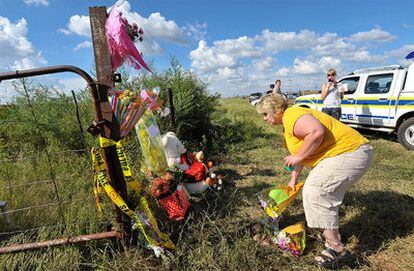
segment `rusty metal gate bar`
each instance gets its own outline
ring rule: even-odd
[[[106,239],[111,238],[120,238],[119,232],[112,231],[110,232],[106,232],[98,233],[87,235],[57,239],[50,240],[46,241],[31,243],[1,247],[0,248],[0,254],[4,254],[18,252],[22,252],[24,251],[50,247],[54,246],[70,244],[75,243],[82,243],[94,240]]]
[[[106,92],[103,93],[99,91],[97,85],[90,75],[78,67],[67,65],[61,65],[57,66],[53,66],[10,72],[0,73],[0,82],[7,80],[50,74],[65,72],[73,72],[85,79],[91,92],[91,96],[93,103],[95,115],[95,121],[102,136],[107,137],[104,132],[105,129],[112,126],[113,123],[105,123],[109,119],[104,119],[101,107],[101,103],[107,100]],[[122,214],[115,210],[116,216],[117,227],[115,231],[91,234],[91,235],[82,236],[44,241],[17,245],[12,245],[0,248],[0,254],[29,250],[72,243],[77,243],[101,239],[112,238],[117,237],[120,250],[124,250],[120,242],[123,237],[122,229],[124,228],[122,224]],[[112,153],[108,153],[104,147],[104,155],[105,161],[109,161],[105,165],[112,182],[117,182],[117,176],[113,174],[111,166],[113,159],[119,161],[118,157]],[[119,135],[119,130],[114,129],[111,138],[116,140]],[[105,115],[108,116],[109,112],[105,112]]]

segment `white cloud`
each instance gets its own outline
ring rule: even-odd
[[[198,48],[190,52],[190,57],[192,60],[192,67],[198,70],[207,72],[211,71],[215,71],[220,68],[228,67],[228,68],[236,66],[237,63],[235,58],[232,56],[224,53],[217,49],[213,47],[213,48],[209,47],[205,41],[201,40],[199,44]]]
[[[68,35],[72,34],[72,32],[64,28],[60,28],[59,30],[58,28],[58,32],[60,32],[66,35]]]
[[[290,69],[285,67],[283,68],[281,68],[276,71],[275,75],[278,76],[285,77],[289,75],[290,71]]]
[[[40,65],[44,65],[48,63],[42,58],[41,53],[40,51],[37,55],[34,55],[26,57],[19,59],[14,60],[13,62],[9,64],[9,69],[14,70],[18,70],[29,69],[37,67]]]
[[[91,35],[90,23],[89,16],[79,15],[74,15],[69,19],[69,23],[67,24],[67,28],[62,29],[62,28],[58,30],[60,32],[65,34],[66,35],[75,34],[81,36],[90,37]]]
[[[408,44],[396,49],[385,52],[385,56],[392,58],[396,58],[401,60],[405,59],[405,58],[410,52],[414,51],[414,44]]]
[[[294,32],[272,32],[267,29],[262,31],[261,35],[257,37],[257,39],[263,41],[265,49],[275,53],[283,51],[292,50],[298,50],[313,47],[314,42],[317,38],[317,33],[307,30],[303,30],[298,33]]]
[[[153,13],[146,19],[136,12],[133,12],[128,1],[119,1],[115,4],[123,15],[131,24],[135,22],[144,30],[144,41],[136,43],[137,48],[145,55],[155,55],[162,54],[164,51],[160,43],[164,42],[182,45],[186,45],[189,44],[189,38],[184,28],[180,28],[173,20],[168,20],[158,12]],[[91,32],[90,27],[89,16],[79,15],[73,15],[69,20],[69,22],[66,27],[58,30],[60,32],[66,35],[74,34],[80,36],[87,37],[91,37]]]
[[[298,58],[297,57],[294,61],[293,69],[292,69],[294,73],[299,74],[315,74],[319,72],[320,72],[320,68],[317,63],[312,62],[308,60],[302,60]]]
[[[197,42],[201,40],[205,40],[207,35],[207,31],[206,30],[208,26],[206,22],[202,23],[188,24],[182,29],[187,33],[188,36],[194,40],[198,41]]]
[[[262,71],[267,71],[271,69],[272,69],[275,64],[275,62],[274,58],[270,56],[267,56],[260,59],[254,59],[252,62],[252,64],[255,70]]]
[[[207,42],[203,40],[200,41],[198,47],[190,52],[190,57],[192,61],[191,65],[194,69],[207,72],[216,70],[220,68],[228,67],[229,68],[243,65],[241,61],[244,58],[256,58],[261,56],[263,50],[256,46],[253,38],[243,36],[236,39],[216,40],[211,47],[207,45]],[[265,63],[265,61],[269,62],[271,61],[271,57],[262,59],[262,62],[256,60],[255,65],[258,67],[264,68],[264,66],[271,66],[272,63]]]
[[[393,35],[388,32],[383,30],[380,28],[374,28],[369,31],[358,32],[350,36],[350,40],[357,42],[387,42],[392,41],[396,39],[396,36]]]
[[[327,69],[331,67],[337,67],[341,65],[341,60],[333,57],[323,57],[319,60],[319,64],[320,66],[323,70]]]
[[[217,71],[221,79],[234,79],[239,77],[240,75],[237,70],[226,67],[222,68],[219,68]]]
[[[84,48],[92,48],[92,42],[88,41],[84,41],[84,42],[78,44],[74,49],[74,50],[78,50]]]
[[[358,51],[352,52],[352,56],[351,56],[345,59],[350,60],[359,63],[368,63],[377,64],[384,63],[387,59],[387,57],[384,53],[384,55],[374,55],[370,54],[370,52],[366,50],[362,50]]]
[[[243,36],[236,39],[230,39],[215,41],[212,49],[219,52],[230,56],[244,58],[259,57],[262,53],[259,47],[255,46],[255,39]]]
[[[86,82],[83,78],[79,77],[75,77],[73,78],[69,78],[59,79],[57,88],[68,94],[72,90],[76,92],[76,91],[85,89],[87,87],[87,83]]]
[[[396,36],[377,26],[368,31],[362,31],[344,36],[329,32],[320,33],[306,29],[295,32],[273,32],[266,29],[255,35],[214,41],[209,45],[204,39],[199,42],[198,47],[190,51],[191,69],[201,77],[207,79],[213,90],[221,90],[226,95],[234,94],[236,90],[245,92],[260,91],[266,91],[269,84],[278,79],[290,82],[289,89],[306,89],[319,88],[321,83],[325,78],[325,73],[328,68],[332,67],[336,68],[340,76],[359,68],[401,63],[406,64],[404,59],[407,54],[414,50],[414,44],[408,44],[396,49],[385,51],[380,50],[380,43],[396,41]]]
[[[47,0],[24,0],[24,2],[25,4],[31,6],[29,5],[38,6],[47,6],[49,5],[49,1]]]
[[[147,18],[142,17],[139,13],[133,12],[131,6],[128,1],[120,0],[115,4],[122,13],[125,18],[131,23],[135,22],[144,29],[144,40],[146,38],[151,40],[164,41],[183,45],[187,45],[189,42],[188,37],[183,29],[178,26],[174,21],[168,20],[158,12],[153,13]]]
[[[31,42],[27,39],[28,29],[26,20],[23,18],[15,22],[10,22],[8,18],[0,16],[0,53],[0,69],[22,69],[33,68],[46,63],[42,56],[41,52],[35,49]]]

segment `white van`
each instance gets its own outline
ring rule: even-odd
[[[348,90],[345,94],[341,106],[341,121],[353,127],[388,132],[397,132],[399,142],[406,148],[410,150],[414,150],[414,63],[407,67],[396,65],[374,68],[357,70],[348,75],[341,78],[338,82],[346,84]],[[323,103],[320,94],[312,94],[299,97],[295,100],[295,106],[307,107],[321,111]]]

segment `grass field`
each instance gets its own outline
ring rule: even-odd
[[[312,238],[307,239],[307,248],[304,255],[298,259],[286,256],[275,248],[259,245],[250,237],[250,225],[264,216],[258,204],[256,193],[277,184],[285,183],[290,179],[283,167],[283,158],[288,153],[281,145],[280,129],[267,126],[246,99],[222,99],[221,111],[231,122],[246,127],[240,127],[248,139],[242,143],[229,146],[224,154],[214,156],[225,176],[225,190],[221,193],[210,192],[192,206],[188,217],[180,224],[167,223],[164,229],[169,231],[177,246],[174,260],[166,264],[154,258],[151,253],[140,248],[132,249],[121,255],[114,252],[113,245],[105,241],[93,242],[80,246],[70,246],[31,252],[0,256],[0,270],[163,270],[167,269],[182,270],[318,270],[312,263],[312,259],[324,246]],[[352,261],[343,266],[342,270],[414,270],[414,168],[412,164],[414,153],[406,150],[392,138],[381,134],[365,133],[374,147],[374,159],[369,172],[347,194],[343,205],[340,210],[343,239],[354,253]],[[63,201],[66,221],[77,221],[65,230],[41,230],[34,236],[15,235],[12,239],[3,239],[3,244],[25,240],[41,240],[47,238],[96,232],[100,230],[97,213],[91,190],[92,184],[87,155],[66,153],[52,158],[52,162],[56,167],[57,188]],[[40,204],[54,200],[53,186],[44,186],[14,191],[11,199],[10,192],[3,188],[9,180],[23,183],[33,179],[43,179],[49,176],[31,176],[21,172],[43,172],[38,168],[47,165],[42,155],[30,162],[23,162],[0,166],[2,177],[0,181],[0,199],[7,199],[10,205]],[[12,217],[13,222],[21,227],[34,227],[46,222],[50,224],[59,220],[59,213],[56,207]],[[282,227],[305,219],[300,196],[288,210],[282,222]],[[1,219],[0,230],[11,230]],[[306,170],[301,179],[306,178]]]

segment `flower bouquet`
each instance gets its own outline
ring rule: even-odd
[[[115,118],[117,119],[120,126],[120,132],[121,138],[124,138],[134,127],[140,119],[144,113],[149,104],[147,101],[143,101],[140,97],[138,93],[128,90],[122,90],[120,91],[115,91],[111,93],[109,99]]]
[[[272,242],[285,252],[292,253],[295,257],[299,257],[303,252],[305,248],[306,244],[306,232],[304,223],[301,222],[296,224],[289,226],[280,231],[277,235],[272,238]]]

